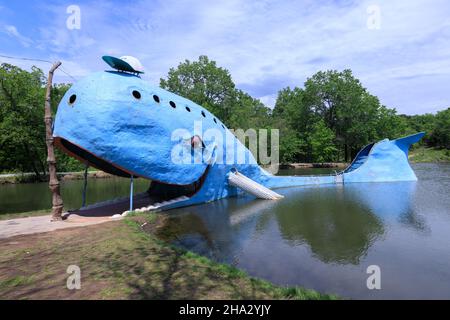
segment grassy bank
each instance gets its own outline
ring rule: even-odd
[[[411,150],[409,154],[409,160],[414,163],[427,162],[450,162],[450,150],[446,149],[441,149],[429,148],[421,146]]]
[[[187,299],[329,299],[335,297],[300,288],[282,288],[265,281],[252,278],[241,271],[229,266],[215,263],[203,257],[174,247],[156,238],[153,233],[165,222],[161,215],[134,216],[123,221],[112,222],[81,228],[76,228],[0,240],[0,299]],[[66,285],[68,275],[66,271],[69,265],[78,265],[81,270],[81,290],[67,290]],[[146,232],[141,228],[143,224]]]
[[[48,174],[41,174],[40,181],[34,173],[4,173],[0,175],[0,184],[9,184],[26,183],[43,182],[48,181],[49,177]],[[84,171],[82,172],[58,172],[57,175],[60,180],[79,180],[84,179]],[[89,170],[88,175],[88,179],[97,178],[109,178],[114,176],[109,174],[102,171],[96,170]]]

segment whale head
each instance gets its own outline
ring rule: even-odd
[[[204,154],[213,151],[211,146],[207,146],[198,136],[185,134],[193,131],[194,122],[200,121],[206,129],[213,126],[220,130],[226,130],[224,126],[205,109],[191,101],[148,83],[137,76],[121,72],[104,71],[92,74],[72,85],[59,104],[55,120],[53,133],[55,144],[72,156],[93,167],[118,176],[132,176],[145,178],[168,185],[186,186],[198,183],[206,174],[208,165],[207,156],[191,163],[184,161],[174,161],[174,157],[187,152]],[[184,135],[173,136],[176,130],[184,130]]]

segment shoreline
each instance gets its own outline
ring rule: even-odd
[[[40,181],[38,181],[34,173],[11,173],[7,174],[0,174],[0,185],[7,184],[35,183],[48,182],[48,174],[42,175],[43,179]],[[76,180],[80,180],[84,179],[84,172],[58,172],[57,175],[60,180],[61,181]],[[88,171],[88,179],[98,179],[113,178],[114,176],[110,174],[106,173],[102,171]]]
[[[450,163],[450,150],[438,150],[436,149],[419,147],[410,151],[409,158],[410,163]],[[334,169],[346,169],[351,163],[341,162],[325,162],[323,163],[289,163],[279,164],[279,169]],[[0,175],[0,185],[9,184],[33,183],[48,182],[48,174],[44,175],[42,181],[37,181],[35,173],[5,173]],[[78,172],[58,172],[57,174],[60,181],[81,180],[84,178],[84,171]],[[88,179],[100,179],[111,178],[115,176],[99,170],[94,170],[92,171],[88,171]]]
[[[0,247],[3,253],[0,259],[0,299],[128,299],[132,300],[147,299],[264,299],[297,299],[301,300],[340,299],[337,295],[325,294],[298,286],[292,287],[279,286],[265,280],[249,276],[246,272],[226,264],[221,264],[192,252],[175,246],[161,239],[157,233],[165,224],[164,216],[156,214],[134,214],[122,220],[82,227],[69,228],[49,232],[15,236],[0,240]],[[68,290],[66,286],[68,275],[66,271],[69,265],[79,266],[82,275],[81,290]]]
[[[280,169],[307,169],[307,168],[311,169],[332,168],[341,168],[343,169],[347,167],[350,163],[340,162],[325,162],[323,163],[292,163],[280,164]]]
[[[0,185],[9,184],[36,183],[44,182],[48,182],[48,174],[44,175],[42,174],[43,179],[41,181],[37,181],[36,175],[33,173],[7,173],[5,174],[0,174]],[[345,163],[289,163],[285,164],[279,164],[280,169],[286,169],[327,168],[344,168],[349,164]],[[80,171],[81,172],[58,172],[57,175],[60,181],[79,180],[84,179],[84,172]],[[97,171],[88,171],[88,179],[104,179],[111,178],[115,177],[115,176],[105,172],[99,170]]]

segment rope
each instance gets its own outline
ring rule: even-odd
[[[31,58],[19,57],[10,56],[6,55],[1,55],[0,53],[0,57],[11,59],[28,61],[43,62],[51,64],[53,64],[53,62],[47,60]],[[65,74],[71,78],[72,80],[77,81],[77,79],[71,75],[61,67],[59,69]]]

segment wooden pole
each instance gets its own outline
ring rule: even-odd
[[[49,71],[49,74],[47,84],[45,100],[45,113],[44,118],[46,129],[47,160],[48,165],[49,169],[49,187],[52,193],[52,221],[57,221],[62,220],[63,202],[62,198],[60,194],[60,187],[56,171],[56,161],[54,151],[53,135],[52,126],[53,122],[51,108],[51,93],[53,74],[56,69],[61,65],[61,61],[56,61],[53,65]]]

